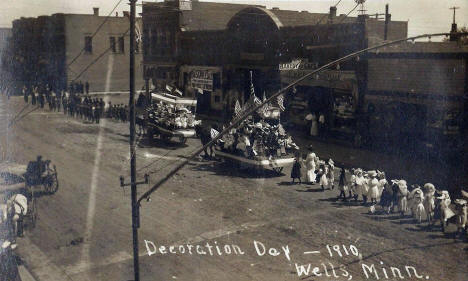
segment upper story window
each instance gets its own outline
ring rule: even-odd
[[[85,53],[91,54],[92,52],[92,37],[90,36],[85,36],[85,44],[84,49]]]
[[[111,51],[114,53],[116,53],[117,52],[116,43],[115,37],[109,37],[110,47]]]
[[[124,53],[124,45],[125,47],[124,41],[124,37],[119,37],[118,40],[118,49],[119,53]]]

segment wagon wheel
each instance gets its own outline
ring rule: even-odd
[[[179,136],[179,141],[181,145],[182,143],[182,145],[186,143],[187,140],[188,139],[183,136]]]
[[[163,140],[165,142],[169,142],[171,138],[171,136],[166,134],[161,134],[160,136],[161,140]]]
[[[154,132],[151,128],[147,128],[146,130],[146,134],[147,134],[149,140],[152,141],[154,137]]]
[[[274,167],[273,170],[275,172],[279,175],[283,174],[282,173],[283,167]]]
[[[54,194],[58,189],[58,181],[57,174],[55,166],[54,167],[54,173],[49,175],[46,179],[43,185],[46,192],[47,192],[50,194]]]

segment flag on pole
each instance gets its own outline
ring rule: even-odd
[[[211,128],[210,132],[212,140],[213,139],[220,133],[218,131],[212,128]]]
[[[252,71],[250,71],[250,81],[251,79],[250,83],[251,81],[250,86],[251,86],[250,88],[250,92],[251,96],[254,96],[255,94],[255,89],[253,83]]]
[[[235,115],[238,116],[242,110],[242,108],[238,100],[236,100],[234,111],[235,111]]]
[[[284,101],[284,97],[283,95],[279,95],[277,98],[277,102],[280,109],[283,111],[285,110],[284,103],[283,105]]]
[[[141,21],[141,17],[139,21],[139,19],[136,19],[135,28],[135,36],[137,44],[142,42],[142,30],[141,26],[142,22]]]

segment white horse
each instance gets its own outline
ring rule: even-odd
[[[0,220],[1,223],[6,223],[9,218],[15,232],[18,228],[18,224],[23,223],[23,217],[27,214],[28,208],[28,201],[25,195],[19,194],[14,194],[11,198],[7,200],[6,204],[0,204],[0,212],[2,216]]]

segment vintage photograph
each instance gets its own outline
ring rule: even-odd
[[[146,0],[2,0],[0,23],[0,281],[326,281],[409,280],[468,281],[468,0]]]

